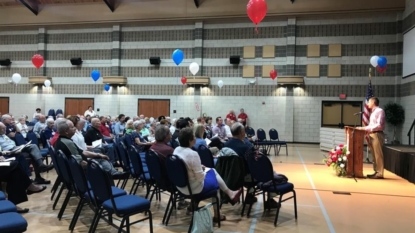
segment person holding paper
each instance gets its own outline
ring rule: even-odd
[[[26,152],[23,154],[28,154],[28,156],[30,156],[32,160],[32,164],[34,168],[36,177],[35,180],[38,184],[50,184],[50,181],[45,179],[41,177],[40,173],[49,171],[53,169],[53,165],[45,165],[43,162],[43,158],[37,145],[30,144],[22,149],[21,152]],[[6,131],[6,126],[2,123],[0,123],[0,147],[1,147],[3,151],[12,151],[16,149],[17,148],[15,142],[5,135]],[[16,151],[12,154],[16,154],[20,153],[20,151]]]
[[[194,131],[196,139],[196,144],[195,142],[194,148],[197,150],[201,144],[208,148],[211,152],[213,156],[217,156],[216,155],[219,151],[220,150],[216,147],[209,147],[207,141],[205,140],[209,140],[210,143],[210,140],[208,139],[203,139],[203,136],[205,128],[202,124],[195,125],[194,130]]]
[[[41,192],[45,190],[46,186],[35,185],[29,178],[22,169],[17,160],[12,160],[14,161],[10,161],[8,166],[0,166],[0,182],[7,182],[6,190],[8,194],[8,200],[15,205],[28,201],[27,195],[31,195],[32,194]],[[29,209],[23,209],[17,206],[17,213],[25,213],[29,212]],[[0,162],[3,162],[6,158],[0,155]]]

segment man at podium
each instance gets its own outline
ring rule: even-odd
[[[375,173],[367,176],[368,178],[375,179],[383,179],[384,165],[384,159],[382,150],[384,142],[384,135],[383,131],[385,127],[385,114],[384,110],[379,107],[379,99],[375,97],[369,98],[368,107],[371,109],[370,120],[368,125],[364,127],[357,127],[357,129],[366,130],[366,133],[369,134],[370,141],[368,143],[373,159],[374,165],[373,163]]]

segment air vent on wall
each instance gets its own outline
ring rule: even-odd
[[[279,86],[280,85],[296,85],[301,86],[299,85],[304,85],[304,77],[302,76],[278,76],[277,81]]]
[[[208,86],[210,83],[210,77],[204,76],[190,76],[186,77],[187,79],[187,84],[190,85],[204,85]]]
[[[116,84],[123,85],[127,84],[127,78],[124,76],[104,76],[103,79],[103,83],[108,84]]]
[[[46,80],[51,80],[51,77],[43,76],[30,76],[28,82],[31,84],[41,84],[43,85]]]

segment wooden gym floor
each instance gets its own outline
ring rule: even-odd
[[[321,163],[325,152],[321,152],[318,145],[291,144],[288,149],[289,155],[284,154],[286,148],[281,148],[281,156],[270,156],[273,162],[274,170],[287,176],[290,182],[294,183],[297,194],[298,214],[298,221],[294,220],[293,201],[287,201],[282,205],[277,228],[273,225],[275,210],[268,212],[263,217],[262,204],[262,198],[258,197],[258,202],[254,204],[250,218],[240,216],[241,205],[223,205],[221,212],[227,216],[220,229],[215,226],[215,232],[227,233],[234,232],[262,232],[266,233],[277,232],[300,232],[315,233],[335,232],[342,233],[359,232],[366,233],[413,232],[415,228],[415,185],[385,170],[385,180],[358,179],[356,183],[353,179],[336,177],[334,171]],[[74,196],[70,201],[61,222],[56,218],[63,196],[58,204],[56,210],[52,210],[53,203],[50,199],[51,184],[45,192],[29,196],[29,201],[20,205],[20,207],[30,208],[30,212],[23,215],[29,222],[28,233],[36,233],[53,232],[60,233],[69,232],[68,227],[76,207],[78,199]],[[162,202],[152,201],[154,232],[186,232],[191,219],[184,209],[173,212],[168,228],[160,223],[169,197],[162,194]],[[74,232],[87,232],[94,213],[89,208],[85,207],[79,219]],[[131,227],[131,232],[149,232],[148,221],[136,224]],[[118,232],[101,219],[96,232]],[[371,164],[364,164],[364,174],[373,173]],[[53,171],[43,176],[48,179],[54,181],[57,174]],[[113,221],[117,225],[121,224],[116,216]],[[139,189],[138,195],[143,195],[143,189]],[[132,183],[130,180],[127,189],[128,191]]]

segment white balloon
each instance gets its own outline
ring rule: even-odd
[[[15,84],[16,84],[20,82],[21,80],[21,75],[17,73],[15,73],[14,75],[13,73],[12,80]]]
[[[199,66],[196,62],[192,62],[189,66],[189,69],[192,74],[195,75],[197,74],[199,70]]]
[[[378,65],[378,61],[379,57],[375,55],[376,56],[372,56],[370,60],[370,62],[373,67],[377,67]]]
[[[46,86],[44,87],[49,87],[51,85],[51,81],[49,80],[45,80],[44,85]]]
[[[217,86],[218,84],[219,88],[222,88],[224,84],[222,80],[219,80]]]

